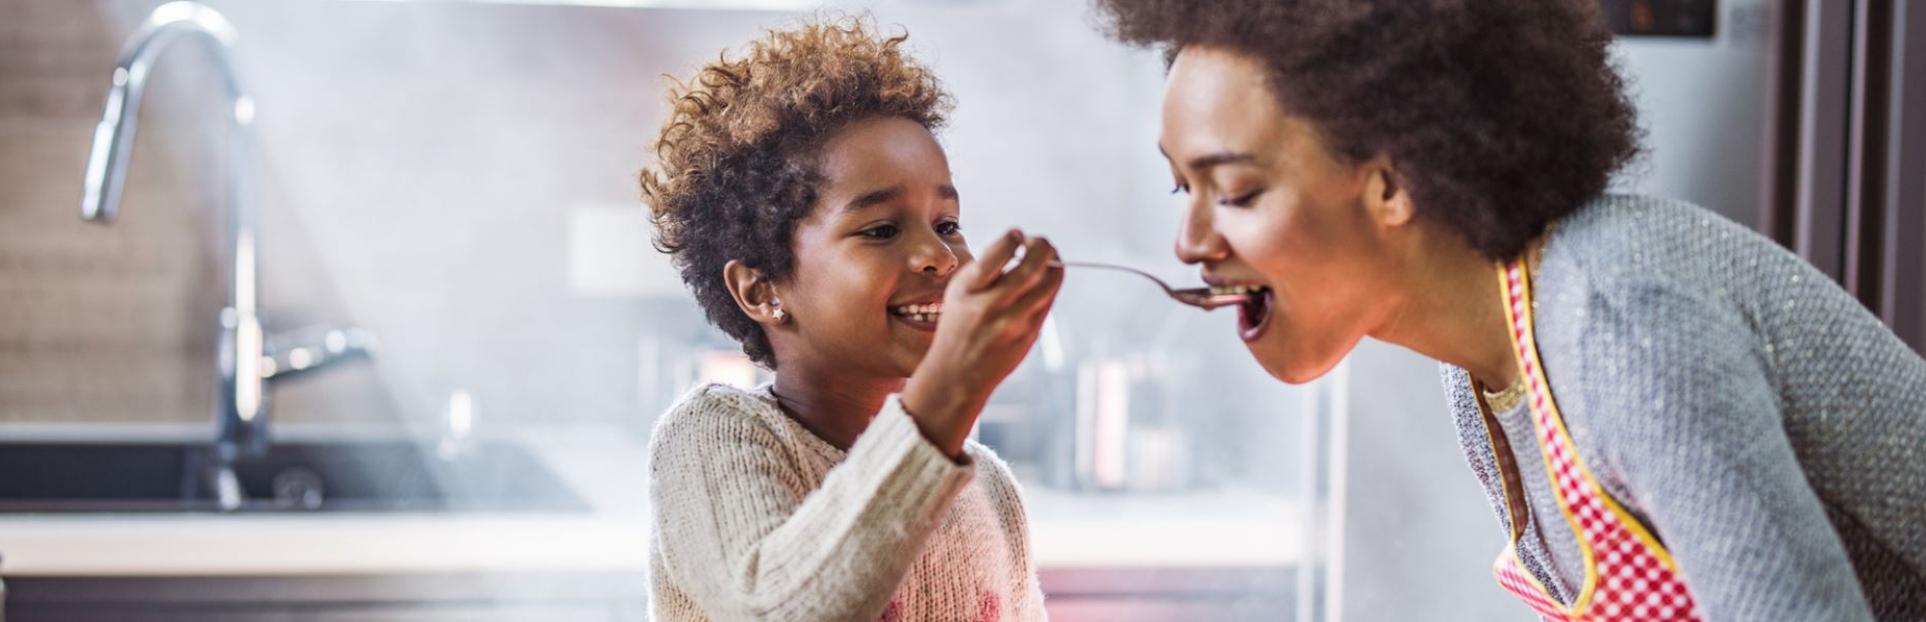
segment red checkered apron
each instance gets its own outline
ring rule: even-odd
[[[1523,518],[1512,512],[1512,539],[1493,565],[1500,586],[1518,596],[1546,620],[1562,622],[1662,622],[1702,620],[1677,566],[1663,545],[1601,488],[1578,454],[1553,398],[1540,360],[1534,333],[1531,281],[1527,263],[1521,258],[1500,269],[1515,348],[1524,378],[1537,440],[1562,513],[1578,541],[1585,568],[1583,587],[1572,607],[1561,605],[1520,562],[1516,552]]]

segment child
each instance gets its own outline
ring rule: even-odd
[[[656,620],[1039,620],[1045,617],[1017,486],[1004,462],[966,437],[990,393],[1028,352],[1062,282],[1049,242],[1010,231],[973,262],[959,226],[960,208],[944,152],[931,133],[943,123],[949,100],[929,71],[903,55],[904,36],[879,40],[862,21],[849,19],[769,33],[736,58],[712,62],[672,94],[672,108],[656,146],[658,163],[640,176],[659,238],[711,322],[739,341],[748,357],[775,372],[774,383],[750,391],[715,385],[695,389],[670,409],[654,431],[650,477],[653,518],[651,605]]]

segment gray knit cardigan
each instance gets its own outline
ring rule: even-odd
[[[1650,527],[1678,562],[1693,597],[1708,620],[1926,620],[1926,363],[1847,293],[1808,264],[1767,239],[1701,208],[1669,200],[1617,195],[1600,198],[1556,225],[1534,273],[1535,322],[1544,369],[1579,454],[1609,494]],[[1567,603],[1579,592],[1585,571],[1571,529],[1557,509],[1527,419],[1513,414],[1499,418],[1524,479],[1528,525],[1519,549],[1527,568]],[[1501,478],[1469,375],[1446,365],[1443,382],[1467,458],[1503,524],[1508,520]]]

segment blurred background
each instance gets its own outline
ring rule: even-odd
[[[964,196],[964,226],[980,236],[1012,226],[1050,236],[1067,258],[1133,265],[1186,284],[1196,279],[1169,252],[1179,213],[1156,145],[1162,59],[1103,39],[1084,0],[671,1],[480,1],[218,0],[160,11],[215,34],[178,34],[171,50],[117,75],[116,56],[162,3],[150,0],[0,0],[0,572],[5,616],[20,620],[629,620],[646,618],[646,441],[657,415],[692,385],[765,379],[699,312],[665,259],[653,251],[635,177],[663,117],[667,79],[821,9],[870,13],[936,71],[959,104],[941,138]],[[1011,462],[1023,484],[1051,613],[1056,620],[1530,620],[1488,573],[1504,535],[1458,451],[1434,363],[1395,347],[1368,342],[1325,380],[1295,388],[1270,380],[1242,350],[1231,314],[1178,307],[1140,279],[1094,272],[1070,279],[1037,349],[996,395],[977,434]],[[1917,346],[1926,324],[1920,305],[1926,140],[1926,17],[1900,0],[1604,0],[1646,132],[1647,156],[1615,182],[1618,189],[1683,198],[1774,236],[1841,280]],[[124,171],[119,214],[106,226],[81,220],[90,172]],[[114,102],[131,103],[124,163],[103,159]],[[236,297],[231,282],[258,292],[258,333]],[[258,343],[262,364],[235,363],[235,344]],[[262,397],[222,398],[253,373]]]

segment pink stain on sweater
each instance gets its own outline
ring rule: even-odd
[[[1001,619],[1000,610],[1000,598],[996,593],[986,590],[980,593],[978,614],[974,621],[978,622],[997,622]]]

